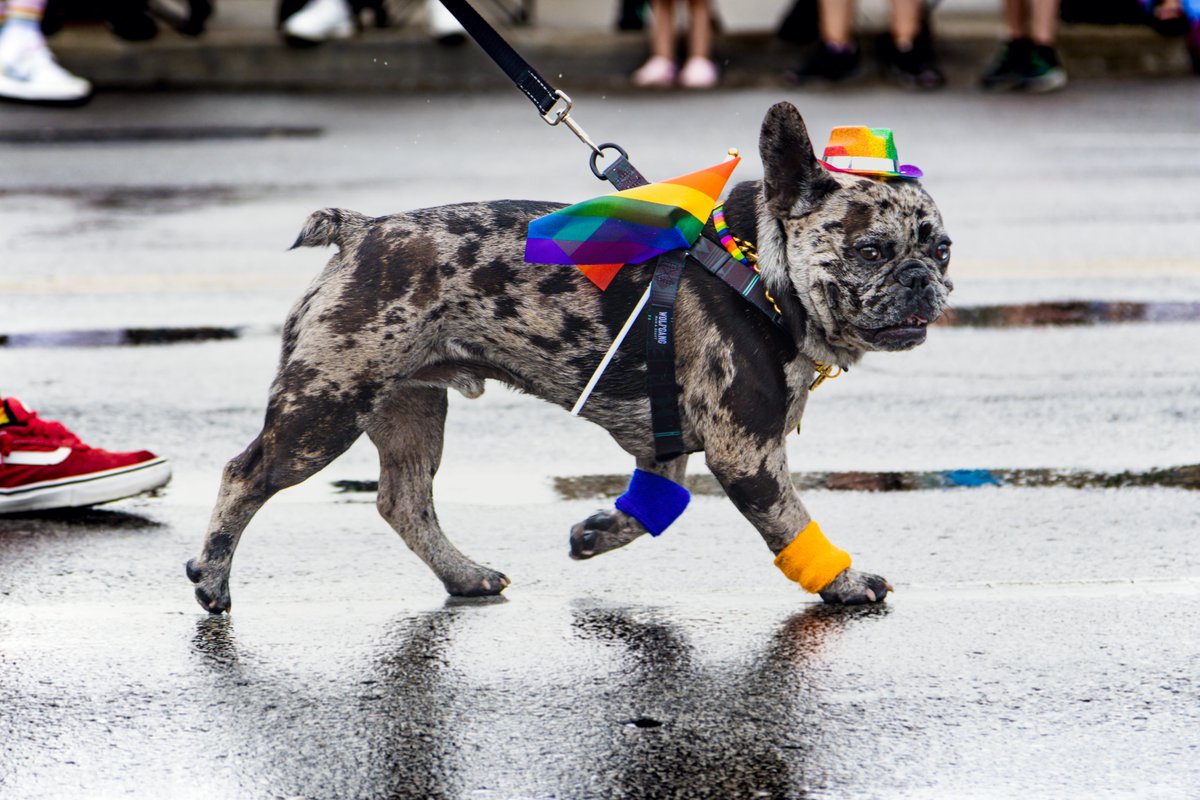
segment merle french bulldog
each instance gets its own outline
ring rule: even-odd
[[[440,463],[448,388],[476,398],[492,378],[569,410],[651,278],[653,263],[626,266],[602,294],[576,268],[527,265],[523,260],[527,223],[563,206],[546,202],[500,201],[443,206],[376,218],[337,208],[312,213],[295,246],[337,246],[337,252],[292,310],[283,329],[282,352],[260,435],[227,467],[201,554],[186,565],[200,604],[212,614],[230,610],[230,565],[244,527],[270,496],[317,473],[366,432],[381,454],[378,511],[455,596],[495,595],[510,584],[506,575],[468,559],[443,534],[432,504],[432,481]],[[685,269],[676,306],[676,370],[685,451],[702,453],[711,472],[775,554],[783,551],[811,519],[790,482],[784,439],[800,422],[818,363],[849,367],[871,350],[905,350],[920,344],[948,301],[949,241],[935,203],[916,182],[881,180],[827,170],[818,162],[801,116],[791,104],[780,103],[768,110],[759,137],[764,179],[735,185],[724,205],[732,234],[757,246],[759,269],[786,322],[781,330],[705,269]],[[687,455],[660,464],[655,458],[646,377],[644,322],[637,322],[581,413],[607,430],[642,470],[682,483]],[[571,556],[585,559],[627,544],[647,531],[637,519],[615,509],[595,514],[570,530]],[[882,578],[847,568],[818,590],[827,603],[880,602],[890,587]]]

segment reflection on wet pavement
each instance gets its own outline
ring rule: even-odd
[[[189,126],[115,126],[87,128],[49,127],[0,130],[0,144],[71,144],[177,142],[292,138],[315,138],[325,133],[322,127],[289,125],[193,125]]]
[[[255,333],[273,335],[274,331],[258,329],[218,327],[191,327],[187,328],[134,328],[106,330],[50,331],[0,335],[0,346],[15,348],[78,347],[99,347],[161,345],[237,339]]]
[[[1200,464],[1176,467],[1111,473],[1080,470],[1045,469],[963,469],[942,471],[904,472],[867,472],[863,471],[792,473],[792,480],[797,489],[823,489],[841,491],[910,491],[953,488],[972,488],[993,486],[1089,488],[1121,488],[1157,486],[1200,491]],[[554,478],[554,486],[560,497],[569,500],[616,496],[625,490],[628,480],[627,475],[586,475]],[[724,490],[711,475],[689,475],[685,484],[693,494],[724,496]],[[341,492],[378,491],[371,481],[337,481],[334,486]]]
[[[1066,301],[1041,303],[996,305],[951,308],[937,324],[953,326],[999,328],[1042,326],[1071,326],[1142,322],[1149,323],[1165,323],[1190,322],[1200,320],[1200,303],[1178,302],[1121,302],[1099,301]]]
[[[71,201],[86,210],[128,212],[140,214],[169,214],[210,206],[223,206],[259,200],[276,192],[285,191],[282,187],[258,185],[254,187],[229,185],[176,186],[166,185],[119,186],[0,189],[0,199],[52,198]],[[294,192],[296,187],[287,187]]]
[[[705,797],[803,797],[809,771],[820,782],[823,752],[818,740],[827,688],[817,669],[827,647],[849,626],[885,617],[889,609],[838,609],[816,606],[784,618],[758,651],[716,661],[700,649],[672,613],[649,607],[605,608],[575,607],[561,652],[542,654],[560,666],[509,674],[514,656],[478,661],[476,608],[451,606],[392,620],[369,648],[344,657],[337,682],[321,680],[252,653],[239,643],[233,618],[199,619],[190,646],[208,675],[192,699],[207,711],[206,726],[221,733],[216,749],[236,759],[239,785],[310,797],[603,797],[608,798]],[[340,743],[342,762],[334,764],[322,758],[321,733],[334,724],[358,740]]]

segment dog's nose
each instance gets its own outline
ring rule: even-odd
[[[926,267],[921,261],[911,260],[901,264],[894,273],[896,281],[906,288],[916,292],[923,290],[927,286],[928,276]]]

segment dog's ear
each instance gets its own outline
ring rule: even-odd
[[[764,169],[764,197],[770,211],[777,217],[794,216],[804,213],[837,187],[817,161],[804,121],[795,106],[787,102],[780,102],[769,109],[763,121],[760,137],[760,153]]]

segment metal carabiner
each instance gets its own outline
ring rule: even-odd
[[[562,123],[596,154],[600,155],[600,149],[590,138],[587,134],[570,116],[574,104],[571,98],[564,92],[560,90],[555,90],[556,100],[554,104],[542,117],[547,124],[554,126]],[[559,99],[563,105],[559,108]]]

